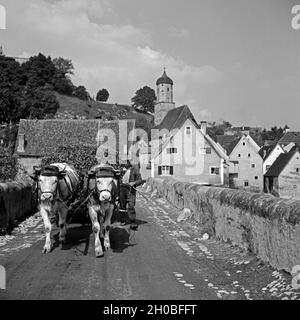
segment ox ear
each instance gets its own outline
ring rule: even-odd
[[[38,176],[41,172],[41,168],[37,166],[34,166],[33,169],[33,174],[29,175],[31,176],[29,177],[35,181],[39,180],[38,179]]]
[[[35,175],[37,175],[41,173],[42,168],[38,166],[33,166],[33,171]]]
[[[93,170],[89,170],[88,172],[88,176],[95,176],[95,171]]]
[[[64,178],[66,176],[66,172],[64,171],[60,172],[59,171],[58,178],[60,179]]]

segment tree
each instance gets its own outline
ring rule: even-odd
[[[145,112],[149,112],[153,113],[154,111],[154,106],[156,98],[155,91],[151,88],[147,86],[144,86],[144,87],[138,90],[135,95],[131,100],[132,100],[132,104],[134,108],[139,109]]]
[[[74,86],[71,80],[70,79],[65,77],[58,73],[54,76],[53,80],[53,84],[54,90],[58,92],[59,93],[67,95],[72,95],[72,94],[74,90]]]
[[[70,59],[66,59],[61,57],[57,58],[55,58],[53,59],[53,63],[57,71],[63,75],[67,77],[69,77],[69,75],[73,75],[74,74],[73,69],[74,71],[74,67],[72,62]]]
[[[90,96],[85,87],[81,85],[81,86],[76,87],[73,93],[74,96],[82,100],[89,100],[90,98]]]
[[[211,127],[209,127],[207,128],[207,132],[211,138],[217,141],[217,136],[219,135],[223,135],[225,134],[225,130],[231,128],[232,126],[232,124],[231,123],[227,121],[223,121],[222,123],[217,124],[214,122]]]
[[[107,89],[103,88],[104,89],[99,90],[96,96],[96,101],[105,102],[108,100],[109,96],[109,91],[108,93]]]

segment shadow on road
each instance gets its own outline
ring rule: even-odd
[[[67,233],[67,238],[66,243],[63,244],[61,249],[64,250],[69,250],[81,244],[81,243],[85,243],[85,247],[83,251],[82,252],[83,255],[87,255],[88,253],[90,241],[90,236],[92,232],[91,226],[78,226],[74,227],[69,227]],[[59,237],[59,232],[55,234],[53,238],[54,242],[53,244],[52,251],[59,247],[60,246]]]
[[[75,247],[84,255],[88,254],[90,243],[91,238],[93,242],[92,230],[91,225],[70,225],[67,232],[67,239],[66,243],[62,244],[61,249],[64,250],[69,250]],[[130,224],[123,225],[119,222],[115,222],[111,225],[110,234],[110,238],[111,248],[113,252],[121,253],[127,248],[133,246],[138,245],[132,242],[135,236],[136,232],[141,232],[141,230],[134,231],[130,229]],[[53,235],[53,242],[52,251],[60,247],[59,232]],[[147,221],[137,219],[136,222],[140,229],[140,225],[147,224]],[[79,250],[78,246],[83,243],[85,244],[84,250]],[[102,247],[104,251],[103,242],[101,238]]]

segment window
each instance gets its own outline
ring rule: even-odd
[[[241,154],[238,154],[239,159],[241,156]]]
[[[187,126],[186,129],[186,134],[189,134],[187,135],[191,134],[191,127]]]
[[[220,171],[219,167],[210,167],[210,175],[219,175],[220,174],[219,171]]]
[[[206,154],[211,154],[211,148],[210,147],[206,147]]]
[[[247,187],[249,186],[249,182],[248,181],[244,181],[244,186]]]
[[[251,157],[251,154],[249,152],[248,157]]]
[[[257,180],[258,180],[258,176],[255,176],[254,179]]]
[[[257,166],[253,163],[252,165],[251,163],[251,167],[254,168]]]
[[[299,173],[300,169],[298,168],[296,168],[296,172]]]
[[[167,148],[167,154],[173,154],[177,153],[177,148],[171,147],[173,148]]]
[[[244,141],[243,144],[244,147],[246,145]]]
[[[104,157],[108,157],[108,149],[104,149]]]
[[[173,175],[173,166],[158,166],[158,175],[165,176]]]

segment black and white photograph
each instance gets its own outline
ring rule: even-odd
[[[71,300],[98,301],[98,308],[88,310],[100,319],[176,316],[202,318],[201,304],[205,301],[300,300],[300,0],[0,0],[0,304],[5,300]],[[77,313],[76,304],[66,308],[65,312]],[[83,315],[86,306],[78,307]]]

